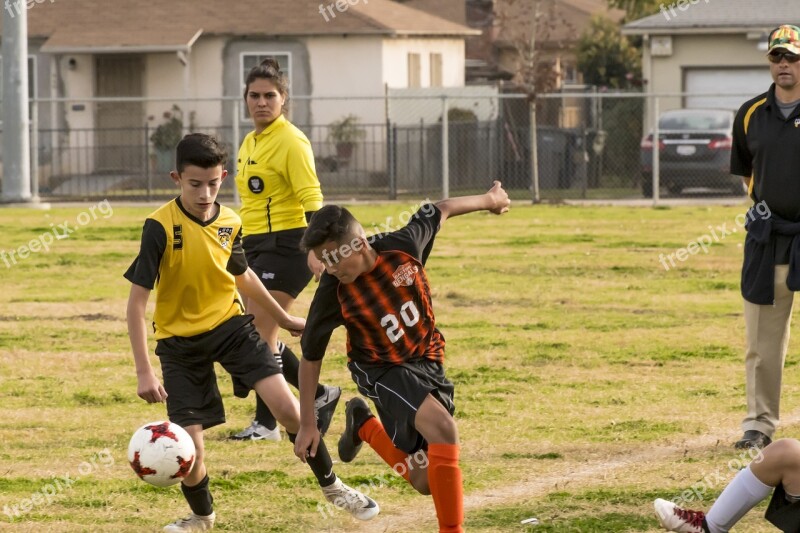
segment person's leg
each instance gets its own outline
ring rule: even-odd
[[[727,486],[706,515],[707,524],[710,533],[723,533],[728,531],[751,509],[767,497],[778,484],[782,484],[787,494],[800,495],[800,442],[793,439],[781,439],[766,447],[751,463],[747,468],[739,472],[732,482]]]
[[[427,478],[437,513],[440,533],[461,532],[464,520],[462,475],[459,465],[459,454],[458,433],[455,421],[446,408],[433,395],[429,395],[418,410],[415,420],[415,427],[428,443],[427,463]]]
[[[790,323],[793,300],[793,294],[786,286],[787,265],[777,265],[775,271],[775,302],[774,306],[753,304],[746,301],[744,310],[747,342],[747,348],[745,360],[746,378],[747,414],[742,423],[742,431],[759,432],[771,439],[779,420],[779,415],[782,373],[789,340]],[[737,443],[737,447],[744,448],[758,443],[750,442],[746,437]]]
[[[254,318],[253,322],[262,339],[268,344],[279,363],[286,381],[297,389],[299,385],[299,360],[291,348],[278,340],[279,326],[263,307],[250,299],[247,303],[247,312],[253,314]],[[334,410],[341,390],[334,387],[328,387],[320,383],[317,387],[315,396],[319,404],[316,408],[321,412],[320,429],[322,435],[326,432],[330,424]],[[276,419],[261,398],[257,394],[256,399],[256,407],[255,422],[271,432],[276,431]],[[270,293],[284,310],[289,311],[296,299],[284,291],[270,290]],[[332,397],[327,401],[319,402],[327,393]],[[332,390],[326,392],[326,388]]]
[[[270,353],[274,354],[278,354],[278,337],[279,327],[270,314],[262,307],[253,300],[248,300],[247,305],[247,312],[254,316],[254,324],[261,338],[266,342],[270,349]],[[261,398],[257,394],[256,401],[256,421],[270,430],[276,429],[276,418],[266,405]],[[281,291],[269,290],[270,293],[284,310],[288,311],[294,302],[294,298],[290,295]],[[286,367],[283,365],[281,356],[277,358],[284,372]],[[295,383],[297,379],[295,375]],[[288,377],[286,381],[290,381]]]
[[[781,439],[771,444],[758,453],[748,467],[739,472],[714,503],[704,518],[702,513],[684,510],[665,500],[656,500],[656,508],[663,526],[672,531],[692,531],[714,533],[726,533],[749,511],[768,496],[777,485],[782,484],[787,495],[800,496],[800,442],[794,439]]]
[[[213,527],[216,516],[213,510],[213,498],[208,487],[209,483],[206,467],[204,463],[204,442],[202,424],[188,425],[184,428],[191,436],[196,448],[195,460],[192,470],[181,483],[181,490],[193,514],[165,526],[164,531],[170,533],[186,531],[204,531],[209,530]]]
[[[369,520],[378,514],[379,508],[376,502],[341,482],[334,473],[332,460],[323,439],[320,439],[316,455],[312,457],[307,457],[306,461],[314,474],[327,499],[338,507],[348,510],[355,517],[362,520]],[[254,385],[255,391],[269,407],[279,423],[285,428],[291,442],[294,442],[300,423],[299,403],[290,391],[282,374],[276,374],[257,381]]]

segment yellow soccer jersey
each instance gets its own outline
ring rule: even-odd
[[[178,336],[189,337],[210,331],[234,316],[243,314],[243,309],[233,276],[246,272],[247,264],[241,244],[241,220],[233,210],[218,205],[219,214],[204,223],[187,212],[177,197],[147,217],[144,225],[140,253],[125,274],[126,278],[133,283],[149,289],[157,288],[153,325],[156,339]]]
[[[310,143],[304,134],[282,115],[259,134],[251,132],[243,141],[238,154],[238,171],[235,181],[242,202],[241,213],[245,236],[306,227],[305,213],[320,210],[323,198],[314,163],[314,158]]]

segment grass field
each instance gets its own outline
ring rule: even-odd
[[[439,325],[447,339],[447,374],[455,384],[469,531],[594,532],[657,531],[651,503],[655,497],[675,498],[694,486],[705,499],[691,504],[706,510],[741,462],[732,448],[744,410],[743,320],[738,285],[743,232],[734,233],[666,271],[659,260],[725,223],[730,230],[744,207],[680,208],[668,209],[515,205],[504,218],[475,214],[446,222],[428,263]],[[113,206],[91,217],[87,208],[0,211],[0,227],[6,254],[68,222],[75,232],[14,263],[0,254],[0,505],[1,531],[155,531],[187,510],[178,488],[157,489],[137,480],[125,460],[128,438],[140,424],[165,417],[165,408],[138,400],[124,316],[129,285],[121,276],[137,252],[142,219],[153,208]],[[229,424],[208,431],[207,455],[220,531],[363,531],[415,532],[436,530],[432,500],[415,494],[367,448],[354,463],[336,467],[345,482],[366,485],[383,510],[377,520],[362,525],[341,512],[326,518],[316,508],[322,499],[309,471],[294,458],[289,443],[230,443],[224,437],[250,422],[254,401],[232,398],[230,380],[220,373]],[[782,436],[796,436],[800,413],[800,378],[794,349],[790,349],[784,379]],[[324,380],[343,386],[347,398],[356,392],[345,367],[344,336],[338,331],[323,369]],[[396,223],[412,202],[352,208],[366,226]],[[739,531],[773,531],[761,518],[764,505],[742,521]],[[328,441],[333,447],[344,424],[342,408],[336,415]],[[302,294],[295,312],[305,313],[314,285]],[[536,528],[519,522],[532,516],[542,521]]]

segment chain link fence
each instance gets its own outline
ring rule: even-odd
[[[390,199],[406,196],[441,197],[482,191],[499,178],[514,197],[534,200],[652,198],[656,201],[668,195],[742,195],[741,179],[728,175],[733,109],[679,111],[690,95],[654,95],[631,93],[572,92],[537,96],[535,109],[525,95],[481,94],[466,96],[411,94],[407,93],[371,98],[292,98],[289,119],[308,136],[313,146],[318,174],[327,198]],[[231,154],[228,171],[235,176],[239,143],[253,127],[240,98],[172,101],[165,99],[100,98],[84,100],[52,99],[31,102],[32,187],[46,201],[88,200],[95,199],[164,200],[177,192],[168,175],[173,168],[175,145],[186,132],[205,132],[217,136]],[[225,201],[236,200],[232,179],[226,181],[221,194]],[[741,103],[752,96],[742,94]]]

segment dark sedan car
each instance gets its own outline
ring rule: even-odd
[[[730,175],[730,158],[732,143],[732,128],[735,112],[730,110],[712,109],[681,109],[664,112],[659,119],[659,138],[658,142],[660,186],[665,188],[672,194],[679,194],[686,189],[724,189],[727,194],[743,195],[744,191],[741,177]],[[652,197],[653,157],[654,142],[652,132],[641,141],[642,190],[645,197]]]

